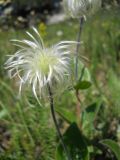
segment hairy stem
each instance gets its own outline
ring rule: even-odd
[[[64,145],[64,141],[62,135],[60,131],[59,126],[57,122],[57,121],[54,109],[54,105],[53,94],[50,86],[48,83],[48,88],[50,99],[50,105],[52,117],[57,131],[58,136],[60,140],[65,153],[67,157],[67,160],[72,160],[72,159],[69,153],[65,144]]]
[[[77,44],[75,58],[75,76],[77,82],[78,79],[78,57],[79,49],[80,45],[81,35],[83,28],[84,21],[84,17],[82,17],[80,18],[79,29],[77,41],[78,43]]]
[[[78,42],[77,45],[76,49],[75,62],[75,79],[77,82],[79,77],[78,76],[78,60],[79,56],[78,58],[79,54],[79,50],[81,37],[82,32],[83,28],[84,21],[84,17],[80,17],[79,28],[77,42]],[[79,91],[76,91],[77,102],[76,109],[76,113],[78,120],[78,124],[81,129],[81,125],[82,125],[80,120],[81,114],[81,102],[80,95]],[[81,77],[80,78],[81,80]]]

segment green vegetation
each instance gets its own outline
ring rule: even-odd
[[[15,82],[17,80],[10,81],[5,70],[3,65],[7,58],[6,55],[14,53],[17,49],[13,46],[12,46],[9,40],[12,39],[20,39],[25,37],[25,30],[15,30],[11,28],[7,31],[0,31],[0,79],[0,151],[0,160],[54,160],[55,154],[55,150],[56,142],[58,141],[52,120],[50,114],[49,103],[46,104],[47,107],[40,107],[36,102],[33,96],[28,92],[26,96],[24,93],[20,99],[18,97],[18,90],[17,86]],[[82,35],[82,39],[84,43],[81,45],[81,49],[80,53],[82,57],[86,57],[90,60],[86,60],[80,56],[81,60],[87,65],[91,72],[93,84],[91,88],[81,93],[82,105],[82,109],[86,108],[86,106],[91,106],[96,105],[99,109],[95,111],[99,116],[95,119],[96,124],[96,129],[94,130],[92,124],[89,130],[84,130],[86,136],[89,135],[90,139],[94,139],[94,143],[100,139],[111,138],[116,141],[120,143],[119,127],[120,113],[120,99],[119,101],[120,87],[119,78],[120,72],[119,68],[120,56],[120,17],[119,19],[120,11],[117,9],[112,9],[112,11],[103,11],[91,19],[88,20],[84,25],[84,29]],[[78,24],[76,21],[68,20],[62,23],[53,25],[47,26],[46,30],[46,34],[44,37],[47,46],[48,46],[61,40],[71,40],[76,39],[78,28]],[[68,93],[65,92],[59,99],[59,103],[55,103],[58,108],[63,108],[63,110],[67,107],[71,112],[75,113],[76,100],[72,92]],[[94,150],[94,156],[92,152],[90,156],[95,159],[97,155],[103,155],[100,151],[95,148],[91,148]],[[91,121],[86,121],[84,128],[86,128],[94,121],[92,118]],[[62,123],[62,120],[60,120],[60,125],[64,132],[66,123]],[[86,114],[83,116],[83,120],[87,118],[84,116],[90,116],[91,115]],[[110,157],[106,157],[106,158],[113,159]],[[84,112],[87,113],[87,110]]]

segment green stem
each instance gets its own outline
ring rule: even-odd
[[[82,17],[80,18],[79,29],[77,41],[78,43],[77,44],[75,58],[75,76],[77,82],[78,79],[78,56],[80,44],[81,36],[83,28],[84,21],[84,17]]]
[[[54,105],[53,94],[50,86],[48,83],[48,90],[49,94],[50,98],[49,96],[50,100],[50,105],[52,117],[57,131],[57,133],[63,147],[65,153],[67,157],[67,160],[72,160],[72,159],[66,146],[64,143],[64,141],[62,135],[60,131],[59,126],[57,122],[57,121],[54,109]]]

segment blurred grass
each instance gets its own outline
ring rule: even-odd
[[[56,143],[55,139],[56,136],[53,122],[51,120],[49,107],[44,108],[40,108],[31,95],[27,94],[22,96],[20,101],[17,96],[18,90],[14,82],[9,80],[6,72],[3,65],[7,58],[6,55],[14,53],[16,50],[16,48],[12,46],[9,40],[12,39],[20,39],[26,37],[25,30],[15,30],[11,28],[7,31],[0,31],[0,97],[0,128],[4,128],[4,131],[0,131],[1,132],[0,141],[0,160],[8,159],[13,160],[27,160],[25,159],[34,160],[50,160],[54,159],[54,155]],[[120,57],[120,17],[119,19],[120,11],[117,9],[113,9],[106,11],[102,11],[97,15],[88,20],[84,25],[84,29],[82,35],[82,39],[84,43],[81,47],[80,54],[89,58],[90,62],[85,62],[89,68],[91,72],[93,81],[93,87],[87,91],[82,93],[83,105],[84,107],[99,98],[103,99],[104,103],[104,121],[108,121],[106,117],[120,119],[120,103],[119,99],[120,87],[119,83],[120,73],[119,67]],[[78,28],[78,24],[77,21],[69,20],[65,20],[67,21],[58,24],[50,25],[46,26],[44,39],[47,47],[48,46],[61,40],[76,40]],[[74,108],[75,104],[75,98],[72,93],[67,94],[65,93],[61,98],[60,96],[60,101],[57,105],[70,108]],[[8,130],[10,133],[10,138],[6,137],[5,134]],[[67,101],[68,97],[71,101]]]

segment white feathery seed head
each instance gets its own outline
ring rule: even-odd
[[[33,28],[33,29],[35,36],[28,32],[26,32],[29,37],[32,40],[25,40],[27,39],[21,40],[11,40],[15,43],[13,44],[17,46],[20,48],[14,55],[11,55],[5,64],[5,67],[8,71],[10,77],[12,78],[16,76],[19,78],[19,91],[21,94],[21,90],[24,85],[27,84],[27,86],[32,87],[32,90],[34,94],[38,101],[38,96],[42,97],[46,92],[47,88],[47,84],[51,85],[51,87],[57,84],[63,82],[66,78],[64,77],[69,77],[70,73],[70,60],[71,62],[69,46],[72,44],[77,42],[69,41],[63,41],[49,48],[45,48],[43,41],[40,35],[37,30],[37,29]]]
[[[100,9],[101,4],[101,0],[63,0],[65,12],[67,13],[67,15],[71,16],[73,18],[80,18],[82,16],[86,16],[90,14],[93,14],[99,7]]]

